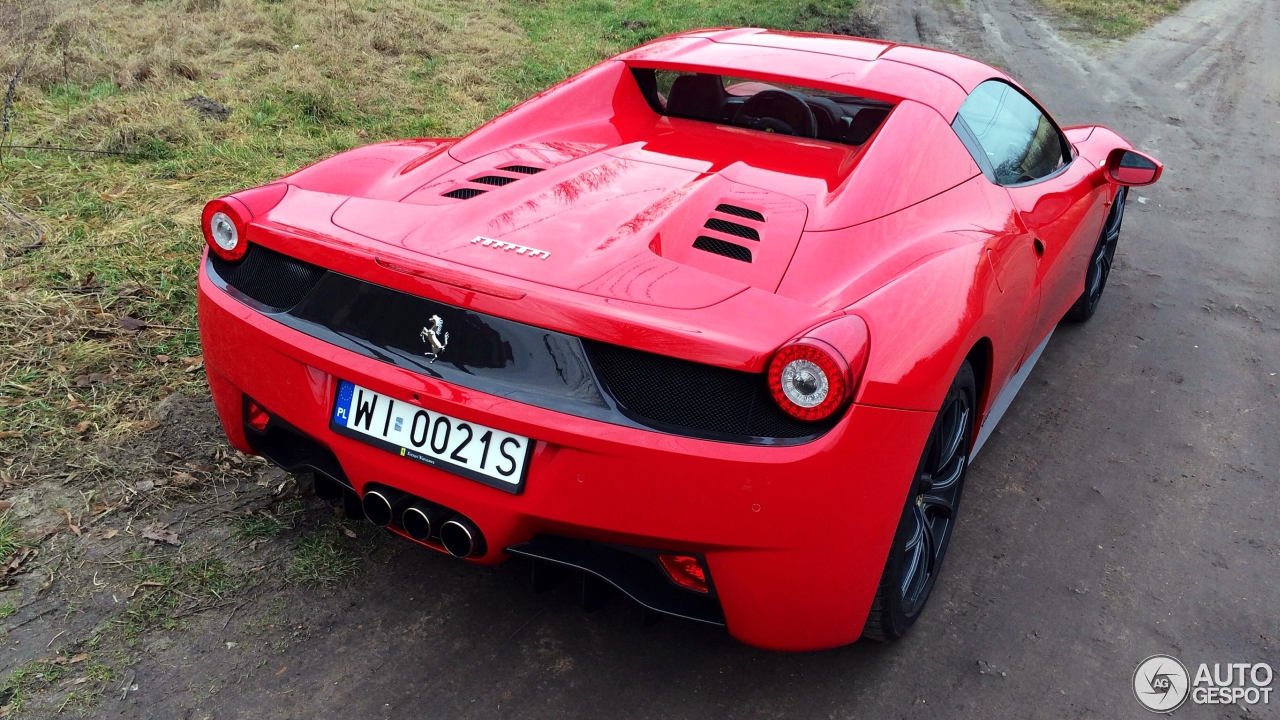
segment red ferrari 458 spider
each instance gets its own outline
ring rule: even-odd
[[[1098,306],[1116,250],[1127,187],[1156,182],[1162,166],[1103,126],[1060,127],[1015,81],[989,66],[949,53],[870,40],[745,29],[717,29],[665,37],[610,59],[530,99],[461,139],[415,139],[382,143],[342,153],[268,185],[210,201],[201,220],[209,246],[199,274],[200,327],[212,396],[231,443],[290,470],[314,472],[316,494],[426,547],[488,565],[521,555],[538,587],[580,576],[587,607],[618,590],[652,611],[725,626],[740,641],[767,649],[805,650],[901,637],[919,616],[936,581],[954,527],[967,468],[1061,320],[1086,321]]]

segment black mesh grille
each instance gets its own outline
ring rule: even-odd
[[[707,236],[698,236],[693,243],[694,248],[748,263],[752,262],[752,254],[750,249],[746,247]]]
[[[469,199],[484,193],[486,191],[474,188],[469,188],[463,187],[441,194],[446,197],[463,200]]]
[[[758,231],[754,229],[740,224],[713,218],[707,220],[704,226],[709,229],[746,239],[758,241],[760,238]]]
[[[472,179],[471,182],[494,186],[502,186],[514,182],[518,179],[514,178],[502,176],[494,176],[484,176]]]
[[[229,262],[211,253],[210,257],[216,272],[228,285],[261,304],[280,310],[286,310],[293,307],[303,300],[325,273],[324,269],[289,257],[257,245],[250,245],[244,258],[235,262]]]
[[[595,368],[612,396],[637,421],[658,429],[719,439],[773,438],[792,439],[815,436],[830,428],[835,418],[817,424],[801,422],[783,413],[772,400],[763,375],[727,369],[603,343],[584,340],[592,355]]]
[[[536,174],[543,171],[543,169],[524,165],[512,165],[499,168],[501,170],[530,175]]]
[[[714,209],[718,212],[733,215],[744,218],[762,222],[765,220],[764,216],[759,212],[736,206],[725,204],[720,204]]]

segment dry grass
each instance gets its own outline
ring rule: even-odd
[[[108,588],[122,600],[88,635],[63,634],[56,645],[104,658],[74,690],[58,678],[65,668],[39,656],[38,624],[24,625],[21,648],[37,655],[0,657],[0,717],[27,702],[30,711],[91,713],[114,668],[133,666],[144,634],[185,631],[179,619],[216,609],[274,582],[328,586],[350,577],[364,555],[390,552],[370,538],[351,538],[323,508],[302,509],[296,486],[228,448],[210,413],[196,326],[194,284],[203,241],[196,223],[205,200],[232,190],[257,185],[349,147],[394,137],[460,135],[530,94],[612,53],[661,34],[696,26],[747,24],[816,30],[847,27],[857,0],[814,0],[791,5],[765,0],[0,0],[0,197],[17,215],[0,206],[0,503],[0,562],[17,541],[38,546],[39,556],[0,609],[18,624],[47,605],[69,616],[87,611],[90,597]],[[225,121],[203,117],[185,102],[198,95],[229,108]],[[159,521],[179,534],[180,548],[146,539],[144,528]]]
[[[1124,37],[1132,34],[1175,12],[1189,0],[1041,0],[1047,7],[1077,20],[1093,33],[1108,37]]]
[[[23,222],[0,207],[0,487],[22,483],[87,446],[117,445],[150,425],[146,409],[168,394],[204,395],[192,289],[202,241],[196,224],[203,202],[224,192],[263,183],[337,151],[389,137],[459,135],[548,84],[627,46],[682,28],[719,24],[753,24],[820,29],[842,26],[856,0],[825,0],[785,9],[760,0],[617,1],[388,0],[0,0],[0,82],[16,78],[9,131],[0,142],[0,197],[23,216]],[[204,118],[183,101],[198,95],[214,99],[231,111],[225,122]],[[21,149],[25,145],[94,150],[98,153]],[[37,248],[32,222],[44,236]]]

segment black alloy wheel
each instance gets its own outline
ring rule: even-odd
[[[937,580],[954,528],[972,446],[977,405],[976,379],[971,364],[965,360],[948,392],[932,428],[907,499],[863,633],[864,638],[890,642],[901,637],[920,615]]]
[[[1105,222],[1097,244],[1091,256],[1086,272],[1084,291],[1066,314],[1065,319],[1075,322],[1082,322],[1091,318],[1097,310],[1112,267],[1122,224],[1128,188],[1122,186],[1118,190],[1110,211]]]

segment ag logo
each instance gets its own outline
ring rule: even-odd
[[[1158,713],[1170,713],[1182,705],[1187,699],[1189,688],[1189,676],[1185,667],[1176,659],[1167,655],[1154,655],[1141,662],[1135,671],[1133,679],[1133,690],[1138,701],[1148,710]]]

